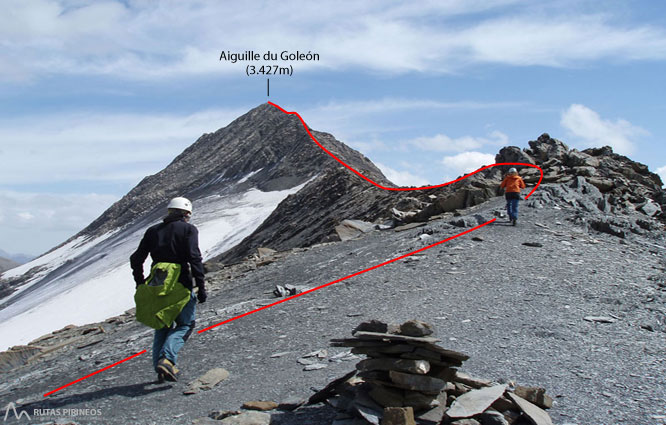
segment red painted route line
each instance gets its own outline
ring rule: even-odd
[[[426,250],[464,235],[487,225],[497,220],[494,218],[486,222],[475,227],[462,232],[438,242],[384,262],[368,268],[330,282],[308,290],[296,295],[285,298],[273,303],[242,314],[226,320],[198,331],[200,333],[207,331],[216,327],[233,321],[271,307],[313,292],[348,279],[354,277],[358,276],[367,272],[397,261]]]
[[[54,393],[72,385],[95,375],[103,371],[111,368],[131,359],[140,355],[146,352],[148,350],[144,350],[124,359],[101,369],[83,377],[69,383],[49,392],[44,394],[44,398]]]
[[[352,172],[368,182],[379,188],[390,191],[412,191],[438,188],[455,183],[489,168],[504,165],[517,165],[537,168],[540,172],[540,177],[538,182],[529,194],[524,199],[528,199],[540,185],[543,178],[543,170],[535,164],[513,162],[503,163],[496,163],[482,167],[457,179],[437,185],[417,187],[386,187],[379,184],[362,174],[347,164],[323,146],[312,134],[302,117],[296,112],[289,112],[271,101],[266,102],[286,114],[294,115],[298,117],[310,138],[324,151],[341,164]]]
[[[539,186],[543,178],[543,170],[539,167],[533,164],[523,163],[497,163],[482,167],[475,171],[465,175],[455,180],[437,185],[430,186],[402,188],[388,187],[383,186],[375,182],[348,165],[328,150],[317,141],[300,115],[296,112],[288,112],[276,104],[269,101],[268,103],[286,114],[296,115],[303,125],[307,133],[314,142],[323,150],[345,167],[363,179],[377,187],[385,190],[394,191],[412,191],[439,188],[457,182],[491,167],[503,165],[517,165],[531,167],[539,169],[540,173],[540,178],[536,185],[532,190],[525,198],[529,198]],[[273,303],[226,320],[198,331],[199,334],[206,331],[249,315],[329,286],[397,261],[426,250],[471,232],[487,225],[497,220],[493,219],[482,224],[453,236],[425,247],[401,256],[325,284],[296,295],[285,298]],[[148,350],[144,350],[129,357],[67,384],[45,394],[44,398],[69,386],[93,376],[98,373],[118,365],[144,353]]]

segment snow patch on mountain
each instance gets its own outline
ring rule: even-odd
[[[40,336],[70,324],[81,325],[88,323],[102,321],[134,307],[134,285],[128,259],[137,246],[147,227],[156,223],[150,223],[124,235],[116,231],[91,240],[80,237],[44,256],[7,273],[2,277],[18,276],[37,266],[46,266],[29,283],[21,286],[20,293],[26,290],[69,261],[79,265],[61,274],[0,311],[0,352],[14,345],[25,344]],[[194,215],[192,221],[199,229],[201,250],[204,260],[216,256],[237,244],[256,229],[287,196],[297,192],[309,182],[283,191],[263,192],[254,188],[240,194],[210,196],[194,201]],[[143,274],[148,275],[151,261],[146,261]],[[19,295],[18,291],[5,299],[9,300]]]

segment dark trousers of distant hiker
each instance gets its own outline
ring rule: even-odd
[[[190,301],[187,303],[174,322],[171,327],[166,327],[155,331],[153,345],[153,365],[156,370],[160,358],[164,357],[174,364],[178,363],[177,362],[178,353],[193,331],[195,324],[195,317],[197,300],[196,295],[192,292]]]
[[[520,196],[520,192],[506,192],[505,196],[507,203],[507,213],[510,220],[517,220],[518,218]]]

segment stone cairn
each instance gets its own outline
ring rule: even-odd
[[[352,332],[353,338],[333,339],[331,345],[337,347],[351,347],[353,353],[368,356],[356,365],[356,370],[332,382],[325,388],[310,398],[309,403],[326,401],[340,412],[332,425],[358,425],[370,423],[376,425],[434,425],[438,424],[453,425],[553,425],[549,416],[543,409],[552,407],[552,399],[540,388],[501,384],[472,377],[456,369],[469,357],[462,353],[443,348],[436,344],[438,340],[430,336],[433,332],[433,326],[413,319],[398,326],[372,320],[361,324]]]

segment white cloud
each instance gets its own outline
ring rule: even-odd
[[[441,133],[431,137],[421,137],[413,139],[407,142],[408,145],[415,146],[423,150],[438,152],[462,152],[477,149],[487,145],[498,146],[504,146],[508,144],[508,136],[500,131],[493,131],[487,138],[481,137],[464,136],[457,138],[452,138]]]
[[[501,101],[491,102],[487,101],[483,102],[468,100],[451,102],[428,99],[404,98],[387,98],[352,101],[332,101],[324,104],[301,108],[297,111],[301,115],[308,125],[315,129],[326,129],[332,131],[337,139],[367,154],[382,151],[392,151],[407,152],[415,148],[408,142],[387,142],[393,139],[392,133],[413,133],[421,130],[410,120],[404,118],[409,113],[417,113],[422,110],[430,111],[439,109],[444,110],[458,111],[488,109],[501,110],[528,106],[527,102],[505,102]],[[478,142],[496,147],[506,145],[508,137],[499,131],[493,131],[486,137],[475,138]],[[279,105],[289,110],[289,105]],[[434,138],[448,136],[438,135]],[[427,142],[424,137],[423,143]]]
[[[34,215],[29,212],[19,212],[16,214],[20,221],[24,222],[28,222],[32,221],[35,217]]]
[[[412,174],[407,171],[399,171],[380,163],[375,163],[375,164],[389,180],[399,186],[413,186],[418,187],[422,186],[429,185],[429,183],[425,178]]]
[[[475,151],[469,151],[450,156],[446,156],[440,161],[446,168],[447,173],[452,173],[458,175],[466,174],[470,172],[474,171],[483,166],[493,164],[495,163],[495,155],[488,154]]]
[[[221,51],[312,51],[321,54],[320,62],[297,62],[295,72],[357,68],[384,73],[426,72],[431,73],[454,72],[483,63],[516,65],[577,66],[602,59],[625,60],[655,60],[666,58],[666,34],[663,28],[646,25],[622,24],[622,13],[607,7],[604,14],[593,15],[582,13],[576,15],[552,8],[545,14],[538,5],[519,0],[475,1],[385,2],[379,1],[345,2],[343,8],[336,2],[293,1],[268,8],[264,2],[179,2],[175,1],[127,2],[118,0],[69,2],[65,0],[9,0],[0,16],[0,38],[4,41],[0,57],[0,78],[16,80],[60,74],[112,75],[122,79],[146,79],[204,74],[224,74],[243,75],[245,64],[222,63],[218,59]]]
[[[177,115],[173,114],[156,115],[146,114],[61,114],[45,116],[28,116],[18,119],[0,121],[0,138],[3,142],[3,165],[0,169],[0,181],[6,185],[82,180],[118,180],[135,181],[149,174],[159,171],[203,133],[214,131],[224,126],[246,110],[235,109],[231,110],[206,110],[190,114]]]
[[[666,186],[666,166],[662,166],[664,167],[661,167],[656,170],[656,175],[657,173],[660,177],[664,186]]]
[[[0,203],[3,207],[4,220],[0,220],[0,248],[8,252],[25,252],[36,255],[47,251],[75,234],[89,224],[116,201],[119,197],[113,195],[93,194],[22,193],[11,191],[0,191]]]
[[[567,110],[562,113],[561,120],[561,124],[571,135],[580,139],[588,146],[603,146],[608,145],[612,147],[615,152],[622,154],[631,154],[635,148],[635,139],[641,136],[649,134],[646,130],[632,124],[626,120],[620,119],[614,121],[602,119],[598,113],[591,109],[583,105],[577,104],[572,104]]]

